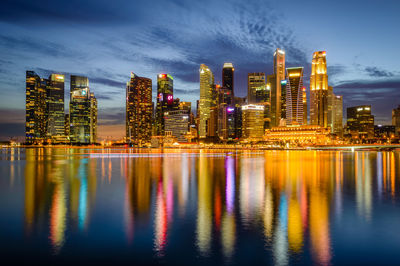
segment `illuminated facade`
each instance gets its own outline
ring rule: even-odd
[[[311,74],[310,79],[310,125],[319,125],[324,127],[328,127],[328,77],[327,73],[326,52],[324,51],[318,51],[313,54]]]
[[[362,106],[351,107],[347,108],[347,117],[346,132],[347,136],[356,139],[366,139],[374,137],[374,117],[371,113],[371,105],[364,105]]]
[[[64,125],[65,121],[64,104],[64,75],[56,74],[51,74],[47,81],[47,95],[46,99],[47,111],[46,119],[47,127],[47,138],[54,142],[65,142]]]
[[[266,83],[265,73],[248,73],[248,91],[247,102],[250,104],[264,105],[264,128],[269,128],[271,119],[270,118],[271,91],[271,84]]]
[[[222,87],[223,87],[231,92],[232,96],[232,100],[234,96],[234,68],[232,63],[224,63],[222,73]]]
[[[271,141],[282,142],[280,141],[302,144],[325,144],[330,141],[329,137],[329,133],[330,133],[328,129],[320,126],[314,125],[304,125],[300,126],[296,126],[276,127],[269,129],[271,130],[266,130],[265,138],[267,141]]]
[[[218,91],[218,135],[221,139],[226,140],[235,138],[235,108],[232,102],[234,101],[232,93],[230,89],[223,88],[219,88]]]
[[[262,140],[264,133],[264,120],[263,122],[264,114],[264,105],[255,105],[249,104],[251,105],[246,105],[242,106],[242,138],[245,139],[258,140]]]
[[[267,94],[266,86],[265,73],[248,73],[248,88],[247,95],[248,103],[251,104],[257,104],[262,102],[266,102],[268,97]]]
[[[168,111],[172,110],[174,104],[173,93],[173,77],[168,74],[159,74],[157,77],[157,98],[156,115],[155,119],[156,135],[164,135],[164,113]]]
[[[97,119],[98,113],[98,109],[97,100],[94,95],[94,93],[91,93],[90,96],[90,143],[96,143],[97,141],[97,125],[98,117]]]
[[[26,71],[26,142],[29,144],[39,144],[44,142],[57,143],[65,142],[66,140],[64,127],[65,123],[64,104],[64,75],[56,74],[51,74],[49,79],[42,79],[34,71]]]
[[[26,144],[37,144],[41,142],[45,139],[46,135],[46,88],[45,83],[35,72],[31,71],[26,71],[26,122],[25,126],[26,136]]]
[[[208,128],[207,124],[209,123],[210,115],[210,110],[215,104],[215,95],[214,76],[211,70],[205,65],[201,63],[199,73],[200,71],[200,99],[198,113],[199,111],[199,137],[204,139],[207,135]]]
[[[396,126],[395,127],[396,134],[399,135],[400,133],[400,104],[397,108],[392,110],[392,125]]]
[[[307,88],[303,87],[302,92],[303,111],[303,125],[307,125],[308,124],[308,120],[307,103],[307,96],[306,89]]]
[[[335,95],[333,95],[332,102],[332,114],[331,118],[332,120],[331,133],[335,134],[340,137],[344,136],[343,135],[343,96]]]
[[[302,125],[304,120],[303,113],[303,67],[297,67],[293,68],[287,68],[287,73],[286,96],[286,102],[287,108],[286,117],[287,125]]]
[[[277,49],[274,53],[274,72],[273,77],[269,77],[269,82],[267,79],[267,83],[270,83],[271,91],[271,126],[278,126],[282,117],[282,107],[285,103],[285,99],[282,96],[282,90],[281,81],[285,80],[285,52],[281,49]]]
[[[170,132],[172,136],[176,137],[179,143],[180,142],[187,142],[187,140],[184,136],[188,133],[189,127],[189,114],[187,110],[177,110],[175,111],[169,111],[164,113],[165,123],[165,133]]]
[[[143,143],[150,142],[151,138],[152,118],[153,109],[152,100],[152,80],[148,78],[138,76],[132,72],[130,80],[127,84],[126,93],[126,141],[131,144],[140,145]]]
[[[89,85],[89,81],[87,77],[77,76],[71,75],[70,88],[70,109],[69,107],[70,115],[70,139],[71,143],[80,144],[86,144],[93,143],[96,138],[94,134],[96,134],[97,126],[97,101],[94,97],[94,95],[90,93]]]

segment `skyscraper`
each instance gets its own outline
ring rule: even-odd
[[[287,125],[302,125],[304,121],[303,112],[303,67],[296,67],[292,68],[287,68],[287,73],[286,96],[286,102],[287,110],[286,115]]]
[[[46,135],[46,85],[37,74],[33,71],[26,71],[26,130],[26,144],[36,144],[41,143],[45,139]]]
[[[303,125],[307,125],[308,124],[308,120],[307,113],[308,115],[307,108],[307,96],[306,89],[304,86],[302,90],[303,107]]]
[[[247,99],[249,104],[257,104],[263,102],[265,102],[267,98],[267,93],[266,86],[265,73],[248,73],[248,90]]]
[[[332,111],[332,122],[333,120],[332,128],[331,132],[336,135],[340,137],[344,136],[343,135],[343,96],[336,95],[335,94],[333,98]]]
[[[270,109],[271,85],[266,82],[265,77],[265,73],[248,73],[248,103],[253,104],[264,105],[264,128],[270,128]]]
[[[156,116],[155,120],[156,132],[157,135],[164,135],[165,125],[164,117],[164,113],[172,109],[174,104],[173,93],[173,77],[168,74],[159,74],[157,77],[157,97]]]
[[[176,137],[179,142],[186,142],[188,141],[185,137],[188,132],[189,128],[189,117],[188,110],[173,110],[175,111],[171,111],[165,112],[165,132],[170,132],[172,136]]]
[[[245,139],[262,140],[264,133],[264,124],[263,120],[264,112],[264,106],[260,105],[255,105],[251,104],[242,106],[242,137]]]
[[[282,107],[285,103],[285,99],[282,99],[282,88],[281,84],[282,80],[285,80],[285,52],[281,49],[277,49],[274,53],[274,72],[273,76],[269,78],[271,90],[271,126],[279,126],[282,115]]]
[[[396,135],[399,135],[400,133],[400,104],[397,108],[392,110],[392,125],[396,126],[395,127]]]
[[[70,112],[70,139],[71,143],[80,144],[87,144],[91,143],[95,138],[93,135],[97,127],[96,123],[97,123],[97,99],[91,99],[95,95],[90,93],[89,85],[89,81],[87,77],[71,75],[70,86],[70,106],[69,110]],[[96,110],[92,110],[93,107]]]
[[[47,82],[46,90],[47,92],[46,102],[47,108],[46,123],[47,121],[47,137],[55,142],[65,142],[64,125],[65,121],[64,104],[64,75],[56,74],[51,74]]]
[[[131,71],[131,76],[126,88],[126,141],[131,144],[140,145],[143,143],[150,142],[151,138],[152,118],[152,80],[148,78],[138,76]]]
[[[200,71],[200,94],[199,111],[198,109],[199,115],[199,137],[204,139],[207,135],[209,119],[210,119],[210,111],[211,107],[215,106],[215,100],[216,102],[215,95],[214,76],[211,70],[205,65],[201,63],[199,73]]]
[[[351,107],[347,108],[347,123],[346,128],[347,134],[356,139],[363,139],[370,138],[374,137],[374,117],[371,113],[371,105],[363,105],[359,106]]]
[[[324,127],[328,127],[328,77],[327,73],[326,52],[324,51],[317,51],[319,52],[314,52],[312,62],[312,67],[310,79],[310,125],[319,125]]]
[[[232,101],[235,99],[233,99],[234,95],[234,68],[232,63],[224,63],[222,73],[222,87],[230,91],[232,95]],[[228,104],[233,104],[231,101],[231,103]]]
[[[94,95],[94,93],[90,93],[90,143],[96,143],[97,141],[97,125],[98,117],[97,119],[98,113],[98,109],[97,100]]]

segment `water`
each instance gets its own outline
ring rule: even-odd
[[[3,263],[50,264],[94,263],[99,264],[162,264],[181,265],[304,264],[332,265],[339,264],[400,264],[398,250],[400,246],[399,166],[400,152],[279,151],[168,150],[163,153],[159,150],[38,148],[26,149],[2,149],[0,155],[0,254]]]

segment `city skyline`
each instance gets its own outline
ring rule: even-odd
[[[196,4],[192,6],[176,1],[167,8],[173,14],[182,14],[179,18],[187,24],[171,19],[166,25],[162,25],[161,8],[154,4],[142,4],[139,11],[150,16],[145,18],[141,16],[135,21],[130,20],[123,10],[112,10],[109,16],[96,18],[93,14],[104,12],[110,6],[100,1],[96,10],[85,19],[73,22],[70,8],[63,10],[52,7],[46,2],[27,4],[24,8],[20,5],[23,1],[5,2],[8,13],[2,13],[0,24],[3,33],[0,37],[0,43],[2,58],[0,63],[1,127],[0,137],[4,140],[11,136],[24,136],[24,91],[25,71],[30,69],[45,77],[53,73],[68,75],[73,74],[87,76],[91,81],[91,88],[96,92],[99,108],[99,138],[112,134],[119,138],[125,135],[125,112],[120,103],[124,101],[126,83],[132,71],[139,75],[153,79],[153,100],[155,96],[155,78],[158,73],[170,73],[174,78],[174,98],[192,102],[192,107],[199,96],[198,68],[203,62],[215,73],[216,83],[221,83],[221,71],[224,62],[232,62],[235,67],[235,95],[242,97],[247,93],[247,73],[262,72],[268,75],[273,73],[273,51],[280,46],[286,53],[286,67],[304,66],[304,84],[309,91],[309,79],[312,53],[316,51],[327,51],[329,83],[338,95],[343,95],[343,108],[361,105],[371,105],[377,123],[390,124],[392,109],[396,108],[400,85],[399,72],[400,67],[394,55],[396,51],[394,45],[399,37],[394,35],[395,29],[379,32],[378,28],[388,22],[392,24],[399,20],[395,12],[400,6],[396,3],[366,7],[351,3],[345,13],[357,6],[358,14],[353,18],[347,14],[348,20],[346,26],[341,21],[334,26],[333,12],[327,15],[325,23],[312,27],[310,18],[295,24],[292,14],[296,9],[305,10],[293,3],[283,11],[273,1],[257,6],[257,1],[244,4],[238,1],[227,7],[227,14],[217,18],[213,24],[207,21],[223,7],[222,3],[211,3],[210,14],[201,13],[202,8]],[[373,12],[385,12],[384,18],[372,27],[368,19]],[[82,4],[82,10],[93,10],[94,2]],[[325,4],[324,8],[338,9],[342,3]],[[38,39],[38,33],[52,33],[46,40]],[[348,41],[338,43],[337,31],[342,38],[349,37]],[[352,23],[358,25],[363,22],[364,27],[356,31]],[[72,38],[66,39],[73,34],[79,36],[80,44]],[[93,46],[105,33],[109,37]],[[116,25],[116,32],[111,32],[108,25]],[[190,20],[192,13],[200,15],[195,19]],[[317,7],[303,13],[305,17]],[[137,30],[129,34],[128,26]],[[67,111],[68,101],[66,96],[65,108]],[[324,38],[317,37],[322,31]],[[51,27],[47,25],[49,21],[53,22]],[[211,26],[211,31],[203,29]],[[373,33],[377,37],[370,40]],[[65,88],[70,87],[66,81]],[[199,45],[193,45],[200,40]]]

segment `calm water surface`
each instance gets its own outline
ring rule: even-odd
[[[342,264],[400,264],[400,210],[399,201],[400,153],[394,152],[256,151],[167,150],[163,154],[161,150],[34,148],[30,149],[2,149],[0,155],[0,257],[7,265],[24,263],[61,264],[171,264],[175,265],[226,264],[305,264],[329,265]]]

